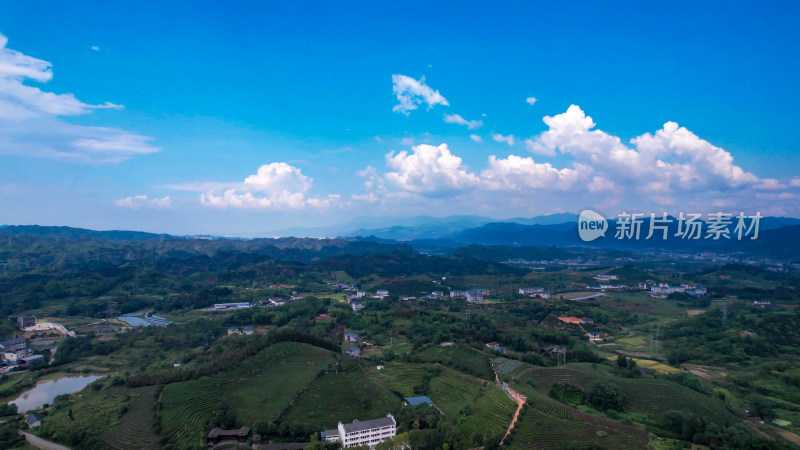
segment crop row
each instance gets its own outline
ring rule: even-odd
[[[493,359],[493,365],[498,372],[505,374],[510,374],[524,365],[524,363],[517,360],[513,360],[501,357]]]
[[[555,418],[535,409],[528,409],[523,415],[520,423],[516,426],[511,443],[510,448],[515,449],[539,448],[546,449],[560,449],[568,447],[574,443],[585,445],[589,443],[608,448],[627,450],[647,448],[647,439],[615,428],[595,423],[590,423],[574,420],[567,420]]]

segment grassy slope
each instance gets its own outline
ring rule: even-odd
[[[530,366],[515,375],[521,380],[531,379],[539,392],[546,395],[555,382],[565,383],[585,387],[602,380],[615,384],[627,395],[624,407],[628,411],[642,413],[657,420],[659,416],[671,410],[679,410],[689,412],[718,421],[733,421],[737,420],[719,400],[701,394],[683,386],[665,380],[642,378],[631,379],[614,377],[608,367],[597,365],[595,369],[588,362],[559,367],[542,367]]]
[[[156,449],[160,448],[158,437],[153,431],[153,414],[158,392],[158,386],[148,386],[128,390],[134,398],[129,402],[127,412],[119,420],[119,425],[110,428],[99,437],[108,447],[121,450],[133,448],[144,449]]]
[[[475,435],[486,437],[504,432],[515,410],[515,405],[501,389],[493,383],[437,365],[405,365],[394,363],[389,365],[377,375],[379,380],[404,396],[414,396],[414,386],[423,386],[426,368],[439,368],[439,374],[431,379],[426,393],[447,416],[456,415],[469,404],[472,414],[459,417],[458,423],[459,429],[467,442]]]
[[[283,342],[269,347],[257,355],[243,361],[241,365],[232,370],[190,381],[171,384],[165,387],[162,397],[162,430],[174,444],[181,447],[191,444],[203,443],[207,422],[213,419],[217,409],[224,400],[235,413],[239,423],[250,426],[256,421],[274,421],[296,396],[322,370],[335,360],[335,355],[329,351],[306,344],[290,342]]]
[[[308,424],[319,430],[334,428],[339,421],[346,423],[355,419],[366,420],[384,416],[389,413],[396,414],[401,407],[402,400],[383,385],[375,382],[358,369],[347,373],[327,373],[315,382],[283,419],[287,421]]]

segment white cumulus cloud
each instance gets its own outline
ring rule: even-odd
[[[475,134],[472,134],[468,137],[475,142],[481,142],[482,140],[482,139],[479,135]]]
[[[308,207],[323,208],[333,205],[339,201],[339,196],[334,194],[322,198],[308,196],[313,184],[313,179],[304,175],[300,169],[283,162],[276,162],[260,166],[256,173],[245,178],[243,182],[211,182],[191,183],[169,186],[173,189],[180,190],[201,191],[200,200],[203,205],[219,208],[254,209],[275,209],[279,210],[300,209]]]
[[[533,97],[528,97],[525,102],[533,106],[537,100],[537,98]]]
[[[570,190],[584,187],[590,173],[592,169],[581,165],[574,168],[557,169],[548,163],[536,163],[532,158],[510,155],[506,158],[502,159],[492,155],[488,160],[489,168],[481,172],[481,180],[484,187],[489,189],[506,191],[545,190]]]
[[[450,104],[439,92],[426,85],[424,76],[419,80],[400,74],[392,74],[393,92],[396,96],[399,104],[393,107],[393,111],[408,115],[413,110],[417,109],[420,104],[425,103],[429,109],[440,104],[446,106]]]
[[[466,120],[461,116],[457,114],[444,114],[444,121],[447,123],[452,123],[467,126],[468,129],[473,129],[481,127],[484,123],[480,120]]]
[[[515,143],[515,136],[511,135],[504,136],[504,135],[497,133],[496,133],[492,135],[493,140],[497,142],[505,143],[509,145],[509,146],[513,146]]]
[[[150,198],[146,195],[137,195],[115,200],[114,203],[118,206],[132,209],[149,208],[167,209],[171,207],[171,200],[169,196],[167,196],[160,198]]]
[[[385,174],[385,179],[399,189],[417,193],[426,193],[432,195],[444,195],[472,188],[478,184],[478,177],[469,171],[462,163],[462,159],[452,154],[448,148],[447,143],[436,146],[421,144],[413,147],[413,152],[402,151],[395,155],[393,151],[386,155],[386,166],[393,171]]]

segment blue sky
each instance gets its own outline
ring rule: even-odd
[[[800,217],[800,129],[797,125],[800,8],[796,2],[747,3],[683,2],[659,5],[534,2],[437,4],[329,3],[113,2],[5,2],[0,5],[0,33],[7,41],[0,56],[0,223],[80,226],[98,229],[124,228],[177,233],[237,234],[349,221],[358,216],[475,214],[501,218],[571,211],[591,206],[613,215],[620,210],[731,210]]]

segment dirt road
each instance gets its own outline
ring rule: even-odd
[[[500,443],[501,446],[508,436],[518,420],[519,415],[526,401],[526,397],[514,390],[506,383],[500,381],[497,371],[493,367],[498,384],[517,405],[517,408],[506,432]]]
[[[46,450],[70,450],[69,448],[43,439],[31,434],[25,432],[20,429],[19,434],[25,436],[27,443],[39,449]]]

